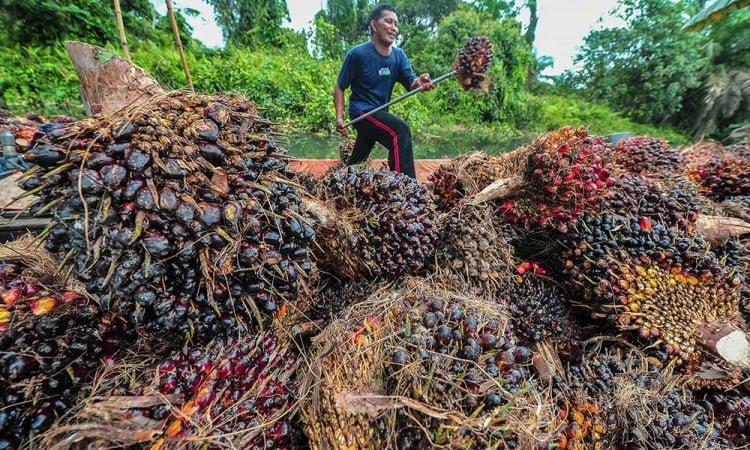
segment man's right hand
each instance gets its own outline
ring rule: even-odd
[[[343,119],[337,119],[336,129],[338,133],[339,133],[343,136],[347,137],[348,135],[348,129]]]

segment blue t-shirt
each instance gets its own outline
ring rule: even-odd
[[[349,114],[352,119],[365,112],[382,105],[390,101],[393,88],[396,82],[400,83],[408,90],[416,78],[411,65],[404,51],[397,47],[391,47],[391,53],[387,56],[383,56],[377,52],[372,42],[368,41],[352,48],[346,55],[337,79],[337,85],[343,89],[351,87],[351,92],[349,98]]]

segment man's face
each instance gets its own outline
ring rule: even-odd
[[[374,38],[381,43],[388,46],[392,45],[399,33],[398,26],[398,20],[396,14],[391,11],[384,11],[380,19],[376,21],[371,21],[371,26]]]

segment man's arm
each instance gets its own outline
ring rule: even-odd
[[[345,125],[344,115],[345,103],[345,97],[344,90],[336,83],[333,94],[335,111],[336,117],[336,128],[338,132],[344,136],[348,136],[348,131]]]

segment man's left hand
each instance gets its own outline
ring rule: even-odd
[[[428,91],[434,88],[435,86],[432,82],[431,78],[429,74],[426,73],[421,75],[417,78],[417,83],[418,87],[421,87],[422,91]]]

